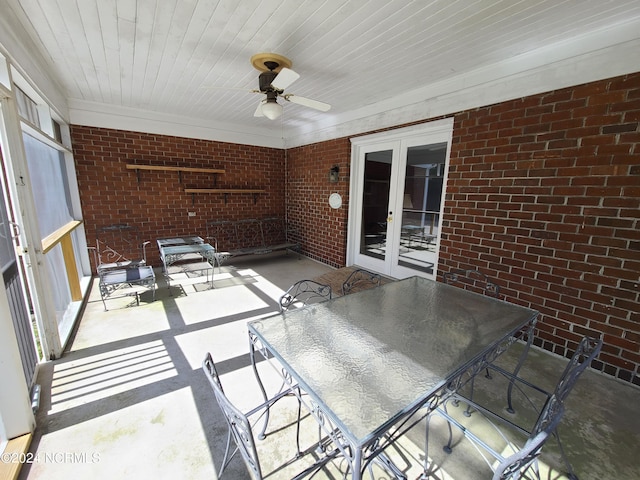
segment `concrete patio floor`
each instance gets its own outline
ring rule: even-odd
[[[132,298],[108,299],[106,313],[95,284],[78,329],[63,358],[42,365],[37,381],[42,385],[41,405],[37,415],[38,426],[30,449],[38,460],[24,466],[19,478],[26,480],[59,480],[79,477],[94,480],[126,478],[149,479],[216,479],[225,449],[226,431],[224,421],[200,365],[207,351],[212,353],[228,396],[242,409],[248,409],[262,402],[248,358],[247,321],[277,313],[277,299],[289,285],[300,279],[317,277],[333,269],[324,265],[292,254],[249,258],[215,270],[214,289],[206,289],[201,278],[175,278],[170,291],[159,274],[156,301],[151,302],[149,293],[142,294],[140,306],[132,305]],[[581,480],[640,479],[640,421],[637,414],[640,389],[592,371],[586,371],[569,399],[567,412],[560,428],[563,442]],[[265,474],[277,470],[267,478],[287,479],[313,461],[317,426],[310,417],[302,422],[302,447],[310,450],[301,461],[286,465],[295,455],[295,400],[289,397],[277,404],[270,425],[275,428],[259,446]],[[489,470],[461,443],[450,456],[443,453],[436,438],[429,450],[438,468],[433,478],[462,480],[492,478]],[[424,431],[421,425],[410,432],[390,454],[410,478],[418,478],[423,457]],[[543,383],[553,382],[564,368],[566,360],[532,349],[524,373]],[[241,480],[251,478],[239,456],[232,461],[222,478]],[[258,367],[269,385],[280,385],[275,371],[264,361]],[[313,478],[341,478],[339,463]],[[543,459],[553,466],[558,461],[551,441]],[[376,470],[375,479],[387,478],[383,472]],[[553,471],[546,478],[563,478]],[[506,355],[517,355],[517,347]],[[434,430],[444,430],[434,422]]]

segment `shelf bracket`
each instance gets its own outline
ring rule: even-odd
[[[141,180],[141,176],[140,169],[136,169],[136,171],[137,183],[139,184]]]
[[[256,193],[253,194],[254,201],[254,205],[257,204],[258,194]]]
[[[195,203],[195,193],[193,193],[191,194],[192,198],[192,205],[196,204]]]
[[[178,172],[179,179],[179,183],[182,184],[182,172],[180,169]]]
[[[224,197],[224,202],[226,206],[228,198],[228,193],[224,193],[223,195]]]

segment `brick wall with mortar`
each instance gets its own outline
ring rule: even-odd
[[[191,235],[207,236],[206,222],[213,220],[233,220],[274,216],[284,217],[285,211],[284,184],[284,150],[276,149],[92,127],[73,125],[71,130],[77,174],[88,245],[94,245],[96,228],[112,224],[124,223],[139,226],[140,238],[152,241],[147,253],[149,263],[158,267],[160,263],[155,238]],[[140,164],[225,169],[224,174],[182,172],[181,177],[176,171],[139,171],[139,181],[136,171],[127,169],[126,164]],[[214,194],[198,193],[193,195],[184,192],[184,188],[215,188],[265,189],[255,197],[251,194]],[[187,212],[195,212],[195,216],[189,216]]]
[[[640,73],[541,94],[458,113],[455,118],[441,242],[440,273],[459,268],[480,268],[497,280],[506,299],[541,311],[536,344],[563,356],[570,356],[582,335],[603,336],[605,344],[595,368],[640,385]],[[344,265],[345,260],[350,158],[350,142],[344,138],[288,150],[287,213],[297,225],[311,255],[331,265]],[[332,190],[343,194],[344,203],[340,211],[331,211],[326,200]],[[326,179],[333,164],[340,166],[340,184],[329,184]]]
[[[441,271],[458,268],[478,268],[496,278],[508,300],[538,309],[541,313],[536,343],[561,355],[568,356],[583,335],[603,336],[604,345],[597,367],[610,374],[640,385],[640,74],[634,74],[519,99],[460,113],[455,118],[441,245]]]
[[[640,73],[638,73],[456,113],[442,231],[440,274],[455,268],[480,268],[499,282],[506,300],[538,309],[541,313],[536,344],[561,355],[569,356],[582,334],[603,335],[605,345],[595,368],[640,385]],[[109,165],[139,159],[139,143],[150,142],[142,151],[153,150],[148,160],[166,160],[164,151],[171,151],[170,160],[182,164],[187,157],[192,164],[228,168],[237,160],[236,170],[221,177],[238,178],[243,170],[249,176],[253,167],[269,171],[267,202],[253,205],[253,198],[232,199],[225,209],[223,200],[196,197],[196,206],[206,201],[209,209],[240,218],[257,208],[285,213],[303,245],[304,254],[335,267],[345,264],[351,143],[347,137],[281,151],[245,146],[80,127],[73,127],[73,138],[85,217],[89,226],[105,220],[112,211],[146,222],[146,213],[169,203],[143,188],[148,175],[157,175],[158,188],[164,188],[162,195],[175,195],[180,207],[155,216],[149,233],[161,230],[165,236],[192,233],[199,227],[188,223],[185,212],[192,207],[190,196],[178,193],[180,186],[172,175],[143,172],[140,187],[136,184],[135,174]],[[335,191],[343,196],[343,206],[336,211],[328,207],[328,196]],[[329,183],[328,176],[331,167],[339,166],[339,183]],[[195,145],[204,152],[198,157],[190,157]]]
[[[295,231],[300,232],[299,240],[306,255],[335,267],[344,266],[346,261],[346,241],[349,189],[350,143],[348,137],[295,148],[287,150],[287,186],[286,199],[287,216]],[[328,200],[331,193],[339,193],[342,197],[342,206],[336,210],[330,207]],[[339,169],[338,182],[333,183],[329,181],[330,169],[335,166]]]

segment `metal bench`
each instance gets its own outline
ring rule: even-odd
[[[246,219],[234,221],[228,220],[215,220],[207,222],[207,238],[214,247],[217,254],[217,260],[219,265],[224,261],[230,258],[251,255],[261,255],[279,251],[291,251],[300,252],[300,244],[289,239],[289,231],[284,220],[276,217],[270,217],[262,219]]]

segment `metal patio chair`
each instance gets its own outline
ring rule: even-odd
[[[135,227],[124,224],[115,224],[97,229],[96,244],[93,248],[96,269],[99,279],[99,288],[105,311],[107,312],[106,299],[119,291],[123,292],[126,296],[135,296],[136,302],[139,306],[139,291],[137,287],[141,287],[152,292],[152,301],[155,300],[155,274],[152,267],[146,264],[146,247],[150,241],[139,242],[138,233]]]
[[[491,278],[478,270],[470,269],[464,270],[453,270],[443,274],[444,283],[477,293],[497,298],[499,298],[500,288]],[[471,381],[471,398],[473,398],[473,392],[474,378]],[[526,358],[527,351],[524,351],[519,364]],[[492,378],[487,368],[485,377]],[[469,409],[465,413],[467,416],[471,413]]]
[[[380,286],[381,282],[381,276],[377,274],[364,269],[355,269],[342,284],[342,295],[346,295],[352,293],[352,292],[375,287]]]
[[[284,312],[292,308],[301,308],[311,303],[315,303],[330,300],[332,296],[331,286],[311,280],[300,280],[292,285],[279,299],[280,312]]]
[[[465,270],[454,270],[444,273],[443,276],[444,283],[456,286],[471,291],[498,298],[500,293],[500,287],[488,276],[478,270],[469,269]]]
[[[453,426],[462,432],[465,438],[470,441],[476,450],[493,473],[492,480],[515,480],[524,479],[529,480],[536,479],[541,480],[538,459],[544,446],[561,420],[564,413],[562,405],[550,405],[543,415],[544,422],[540,424],[538,429],[526,437],[521,446],[494,424],[487,422],[492,432],[498,439],[499,447],[495,447],[496,439],[490,440],[485,432],[483,435],[474,433],[480,430],[476,421],[476,429],[471,429],[448,414],[445,409],[437,410],[433,413],[444,417],[449,427]],[[430,478],[431,469],[436,467],[428,464],[425,460],[425,470],[421,479]],[[429,424],[427,422],[427,449],[425,453],[425,459],[428,459]],[[451,453],[450,446],[443,447],[447,453]]]
[[[502,437],[507,439],[498,424],[528,439],[525,446],[530,446],[543,431],[555,437],[569,478],[578,479],[564,451],[557,429],[558,424],[565,408],[565,401],[583,372],[599,354],[602,346],[602,340],[584,336],[552,391],[548,391],[508,371],[494,365],[490,366],[493,371],[507,379],[521,395],[523,405],[520,419],[506,417],[484,405],[470,399],[457,392],[452,395],[443,406],[434,412],[444,417],[448,421],[449,441],[443,450],[451,452],[452,446],[452,425],[462,431],[464,436],[499,461],[504,463],[506,459],[486,445],[479,436],[474,434],[465,426],[449,414],[447,404],[455,400],[468,404],[473,412],[481,415],[488,420]],[[537,416],[534,423],[526,422],[527,412]],[[494,476],[494,478],[517,479],[521,476],[508,476]],[[512,445],[512,441],[507,441],[508,445]]]
[[[277,395],[247,412],[242,412],[229,400],[225,393],[214,362],[210,353],[207,354],[201,366],[212,388],[217,402],[225,418],[228,428],[226,447],[221,467],[217,474],[217,478],[221,478],[226,468],[237,452],[240,453],[252,478],[258,480],[265,478],[258,453],[253,430],[255,426],[276,401],[292,393],[292,389],[281,390]],[[295,480],[313,476],[340,453],[338,449],[330,450],[325,447],[326,454],[313,464],[292,478]],[[294,458],[287,463],[287,465],[302,457],[304,453],[300,451],[299,440],[297,436],[297,452]],[[299,402],[297,417],[297,428],[299,433],[301,413]],[[232,448],[232,441],[236,445]],[[323,446],[328,447],[328,442]]]

